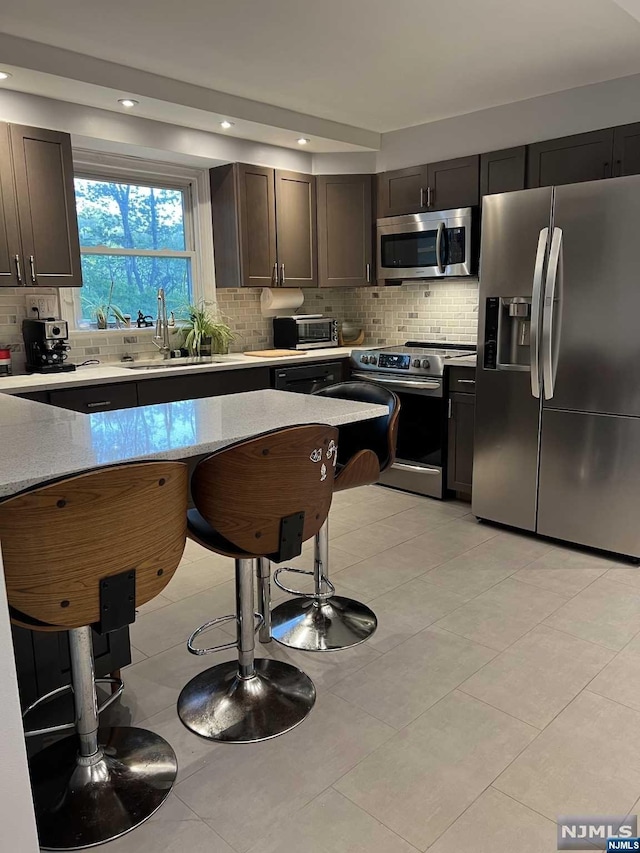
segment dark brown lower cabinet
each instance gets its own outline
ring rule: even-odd
[[[270,387],[270,369],[266,367],[246,368],[217,372],[184,375],[182,376],[148,380],[138,383],[138,405],[142,406],[193,399],[266,389]]]
[[[453,392],[448,395],[450,408],[448,424],[448,462],[447,487],[453,491],[470,494],[472,489],[475,394]]]
[[[50,404],[54,406],[84,413],[93,413],[134,407],[138,405],[136,382],[132,381],[115,384],[106,384],[88,387],[64,389],[50,392],[49,397]]]

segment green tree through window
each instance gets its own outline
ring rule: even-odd
[[[194,254],[185,202],[186,190],[85,178],[75,178],[75,188],[82,259],[83,287],[80,293],[80,315],[78,319],[81,326],[95,322],[95,307],[108,304],[110,291],[113,284],[111,303],[135,321],[138,310],[155,317],[157,304],[157,289],[165,288],[168,310],[178,312],[192,300],[192,269]]]

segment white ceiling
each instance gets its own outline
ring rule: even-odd
[[[321,127],[304,118],[313,117],[379,133],[640,72],[640,24],[633,15],[636,0],[447,0],[182,0],[55,0],[2,0],[1,31],[131,68],[129,94],[140,94],[135,69],[212,90],[295,111],[291,115],[260,123],[286,127],[293,132],[322,135]],[[49,96],[91,103],[90,87],[84,87],[81,98],[66,79],[108,89],[95,104],[104,107],[119,87],[105,86],[96,64],[89,77],[71,71],[47,67],[51,80],[39,84]],[[373,137],[359,136],[337,126],[325,136],[342,139],[343,150],[374,146]],[[13,65],[39,71],[37,45],[20,52]],[[27,83],[17,70],[8,85],[23,91],[37,91],[38,81]],[[192,108],[197,104],[166,86],[166,102]],[[197,115],[184,122],[199,127]],[[227,99],[227,116],[233,108],[233,99]],[[217,119],[220,111],[204,108]],[[7,58],[0,50],[0,67]]]

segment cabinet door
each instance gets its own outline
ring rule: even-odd
[[[82,286],[81,264],[73,178],[73,166],[70,136],[64,133],[10,124],[11,147],[14,166],[21,238],[24,257],[28,268],[24,273],[27,284],[39,286]]]
[[[106,384],[89,387],[74,388],[50,392],[49,400],[51,405],[84,413],[91,413],[123,409],[138,406],[136,382],[131,381],[117,384]]]
[[[527,159],[527,188],[550,186],[596,180],[612,177],[613,129],[606,129],[538,143],[528,146]]]
[[[472,206],[479,204],[479,155],[444,161],[427,166],[427,202],[429,210],[441,210]]]
[[[243,286],[258,287],[270,287],[278,284],[275,277],[276,253],[276,229],[274,175],[274,169],[238,164],[238,209],[240,237],[240,255]]]
[[[18,286],[24,284],[24,274],[18,223],[18,218],[9,140],[9,132],[8,125],[0,123],[0,286]]]
[[[447,485],[449,489],[465,493],[471,493],[472,481],[475,402],[475,394],[451,393],[449,397],[450,403],[450,415],[448,425],[448,466]]]
[[[613,177],[640,174],[640,123],[614,128],[613,157]]]
[[[270,388],[270,377],[269,368],[265,366],[187,375],[176,377],[146,380],[138,382],[138,400],[140,406],[223,395]]]
[[[480,156],[480,193],[481,197],[486,195],[521,190],[525,188],[526,146],[524,146],[486,153]]]
[[[426,166],[422,165],[403,169],[385,172],[378,175],[378,218],[421,212],[426,210]]]
[[[279,287],[317,287],[317,253],[316,180],[313,176],[300,173],[277,170],[275,175],[277,252],[279,268]]]
[[[374,277],[373,266],[372,175],[317,176],[318,268],[319,287],[350,287],[371,284]]]

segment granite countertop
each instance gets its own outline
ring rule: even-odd
[[[206,454],[239,440],[281,427],[307,423],[324,423],[335,426],[379,417],[387,413],[385,406],[271,390],[262,390],[236,394],[91,414],[78,413],[7,395],[0,406],[0,496],[6,496],[48,480],[111,464],[142,459],[184,459]]]
[[[192,365],[178,364],[167,369],[151,370],[138,370],[124,367],[119,363],[110,363],[81,367],[74,372],[50,374],[26,374],[0,378],[0,392],[7,394],[14,394],[103,384],[108,383],[134,381],[191,374],[233,370],[252,367],[321,362],[347,358],[351,353],[351,347],[335,347],[314,350],[288,357],[268,358],[252,357],[237,353],[221,356],[213,356],[220,362]],[[159,357],[152,360],[148,359],[140,360],[138,364],[163,363]]]

